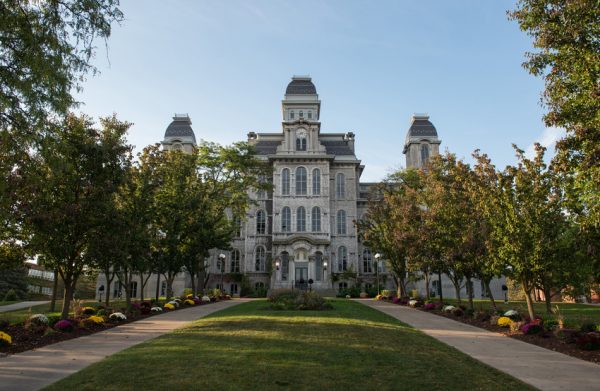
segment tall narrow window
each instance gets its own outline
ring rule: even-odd
[[[267,197],[267,192],[262,189],[258,189],[257,192],[257,198],[261,200],[266,199]],[[259,179],[259,183],[264,184],[266,183],[266,179],[264,175],[260,175],[258,179]]]
[[[364,249],[363,254],[363,272],[366,273],[371,273],[373,272],[371,251],[368,249]]]
[[[266,234],[266,214],[263,210],[259,210],[256,215],[256,233],[260,235],[261,234]]]
[[[321,179],[320,169],[314,169],[312,172],[312,194],[315,195],[320,195]]]
[[[312,112],[310,109],[307,114],[308,114],[308,119],[312,119]]]
[[[232,223],[234,229],[234,233],[235,237],[240,238],[242,235],[242,225],[241,220],[240,218],[236,216],[233,220]]]
[[[306,213],[305,208],[301,206],[297,208],[296,217],[297,224],[297,228],[296,231],[299,232],[305,232],[306,230]]]
[[[345,175],[342,173],[338,173],[336,176],[336,195],[337,199],[344,199],[345,197]]]
[[[302,167],[298,167],[296,170],[296,179],[295,177],[296,185],[296,195],[306,195],[307,193],[307,173],[306,168]]]
[[[311,231],[314,232],[320,232],[321,230],[321,213],[320,208],[316,206],[312,208],[311,215]]]
[[[263,272],[265,271],[266,259],[266,255],[265,248],[262,246],[258,246],[255,251],[255,271],[258,272]]]
[[[346,247],[342,246],[341,245],[338,249],[337,259],[338,263],[338,270],[339,272],[343,272],[347,270],[347,266],[348,260],[347,255],[347,251]]]
[[[294,112],[295,111],[291,110],[289,116],[289,118],[293,120],[294,118]]]
[[[306,151],[307,141],[305,137],[297,137],[296,142],[296,150],[301,151]]]
[[[315,273],[316,281],[322,281],[323,277],[323,257],[321,252],[316,252],[315,257]]]
[[[289,254],[286,252],[282,252],[280,257],[281,261],[281,272],[282,272],[281,276],[283,281],[287,281],[288,280],[289,272]]]
[[[336,219],[337,233],[339,235],[345,235],[346,233],[346,212],[343,210],[339,210],[337,213]]]
[[[290,193],[290,172],[288,168],[284,168],[281,173],[281,194],[284,195],[289,195]]]
[[[282,214],[281,221],[281,231],[284,232],[290,232],[291,230],[291,212],[290,208],[286,206],[282,209],[281,216]]]
[[[304,118],[304,114],[303,110],[300,110],[299,113],[299,118]]]
[[[422,144],[421,147],[421,159],[422,165],[424,165],[428,162],[429,158],[429,146],[426,144]]]
[[[231,254],[231,258],[230,271],[233,273],[239,273],[240,271],[240,260],[241,256],[240,255],[240,251],[236,249],[234,249]]]

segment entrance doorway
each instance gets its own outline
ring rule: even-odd
[[[301,289],[306,290],[308,287],[308,264],[304,263],[302,264],[297,264],[295,268],[295,281],[294,281],[296,289]]]

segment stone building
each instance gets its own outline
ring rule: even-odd
[[[220,288],[231,294],[239,294],[241,290],[240,276],[244,276],[252,288],[286,288],[305,289],[310,288],[328,294],[334,294],[342,289],[351,287],[358,277],[362,282],[362,290],[375,288],[378,273],[382,282],[380,288],[395,289],[393,279],[386,269],[384,262],[375,262],[375,249],[366,248],[358,238],[354,221],[361,218],[368,208],[369,189],[374,183],[359,182],[364,167],[355,153],[356,136],[353,132],[335,133],[323,132],[321,128],[321,102],[311,78],[306,76],[294,76],[287,87],[281,105],[282,129],[274,133],[248,133],[247,138],[257,151],[259,156],[272,167],[272,177],[263,179],[273,184],[273,192],[253,192],[250,196],[258,202],[248,211],[245,221],[241,221],[230,251],[214,250],[206,261],[209,272],[206,288]],[[408,167],[420,167],[432,156],[439,153],[440,139],[428,116],[415,114],[408,130],[404,150]],[[164,148],[191,152],[197,143],[189,115],[176,114],[166,130],[162,144]],[[167,286],[157,275],[150,279],[145,296],[164,295]],[[173,287],[176,294],[191,286],[188,275],[182,272],[175,280]],[[121,291],[116,281],[107,291],[116,296]],[[424,292],[425,287],[418,283],[414,287]],[[219,262],[218,255],[225,254],[225,262]],[[99,276],[98,285],[103,284],[103,276]],[[452,291],[444,286],[444,291],[451,295]]]

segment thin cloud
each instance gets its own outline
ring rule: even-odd
[[[532,143],[527,147],[526,152],[526,156],[529,158],[533,158],[535,155],[535,142],[539,143],[548,150],[548,154],[554,154],[554,147],[557,141],[563,138],[566,134],[564,128],[550,127],[544,129],[541,135]]]

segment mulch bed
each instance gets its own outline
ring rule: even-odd
[[[102,325],[95,325],[84,328],[77,328],[71,332],[63,332],[57,331],[51,328],[32,330],[26,329],[22,324],[16,325],[11,325],[4,329],[0,330],[8,334],[12,337],[12,344],[8,346],[0,346],[0,356],[9,354],[13,354],[35,349],[55,343],[80,337],[107,330],[122,325],[166,313],[194,307],[195,306],[182,306],[178,308],[168,311],[146,314],[140,314],[134,317],[129,314],[127,320],[121,321],[114,321],[108,320]],[[196,306],[212,304],[212,303],[197,304]]]
[[[432,310],[428,311],[421,308],[416,308],[422,311],[445,317],[451,319],[467,324],[494,332],[548,349],[572,356],[577,358],[595,363],[600,365],[600,350],[595,350],[589,351],[580,349],[575,343],[568,343],[558,338],[550,331],[545,331],[541,333],[532,335],[526,335],[519,332],[511,332],[510,329],[500,327],[496,325],[492,325],[489,321],[484,321],[478,320],[464,316],[460,317],[447,313]]]

